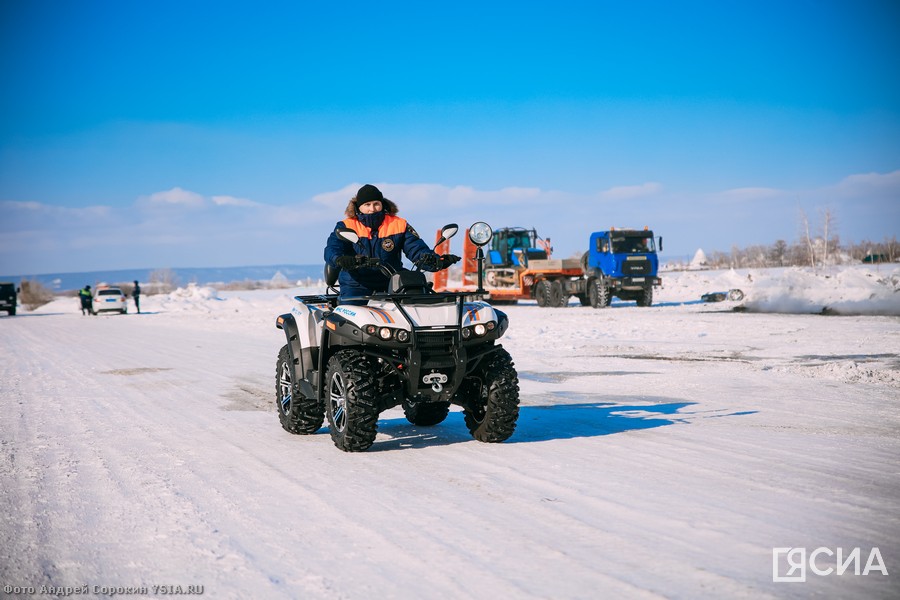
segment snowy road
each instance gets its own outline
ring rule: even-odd
[[[201,586],[213,598],[585,598],[898,597],[900,585],[900,318],[733,313],[728,306],[672,302],[648,309],[616,304],[611,309],[506,307],[512,325],[504,343],[519,367],[522,407],[517,433],[504,445],[473,442],[458,411],[436,428],[414,428],[398,409],[382,414],[376,444],[364,454],[337,451],[325,430],[314,436],[292,436],[280,429],[273,405],[275,354],[282,343],[273,316],[288,306],[284,292],[237,292],[183,302],[148,296],[145,315],[81,317],[70,300],[59,300],[31,314],[0,320],[0,586],[145,586],[162,585]],[[814,575],[808,567],[806,583],[773,583],[773,552],[775,547],[861,549],[861,570],[876,547],[888,573]],[[835,558],[822,554],[816,565],[835,567]]]

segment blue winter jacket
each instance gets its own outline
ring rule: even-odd
[[[394,215],[386,215],[374,232],[356,218],[348,218],[337,223],[334,230],[329,236],[324,253],[324,258],[332,267],[337,267],[334,261],[338,257],[359,255],[378,258],[397,271],[403,270],[401,251],[414,265],[424,254],[434,254],[413,228],[404,219]],[[341,270],[339,275],[340,293],[341,297],[365,296],[375,292],[386,292],[389,279],[379,268],[360,268],[351,271]],[[359,241],[354,245],[337,236],[337,230],[344,227],[354,230],[359,235]]]

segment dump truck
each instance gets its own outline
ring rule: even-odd
[[[565,307],[574,295],[584,307],[605,308],[613,297],[635,301],[640,306],[652,306],[653,288],[661,284],[657,248],[662,251],[662,237],[656,238],[649,228],[638,229],[616,228],[594,232],[590,235],[588,251],[580,258],[554,259],[549,239],[542,239],[533,228],[511,227],[495,230],[482,275],[490,301],[494,304],[515,303],[521,300],[536,300],[541,307]],[[466,244],[463,249],[462,280],[457,290],[474,289],[477,275],[475,248]],[[448,277],[446,271],[435,275],[435,290],[448,289]],[[450,252],[448,241],[437,252]]]

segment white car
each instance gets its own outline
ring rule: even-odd
[[[93,309],[95,314],[108,311],[114,311],[123,314],[127,314],[127,298],[121,289],[113,287],[104,287],[98,289],[93,299]]]

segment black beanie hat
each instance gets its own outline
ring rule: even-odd
[[[358,190],[355,203],[358,211],[359,206],[368,202],[377,201],[384,202],[384,197],[381,191],[376,187],[370,184],[365,184]]]

